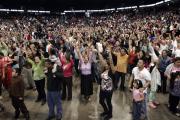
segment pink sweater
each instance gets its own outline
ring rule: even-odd
[[[74,63],[72,59],[71,59],[69,63],[66,63],[66,59],[64,55],[61,53],[60,52],[59,57],[60,61],[62,65],[63,71],[64,78],[65,77],[71,77],[73,74],[73,65]]]

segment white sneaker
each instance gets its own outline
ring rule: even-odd
[[[0,100],[4,99],[2,98],[4,97],[0,96]]]

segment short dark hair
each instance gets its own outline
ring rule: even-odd
[[[137,61],[141,61],[139,60],[143,61],[144,64],[145,62],[146,61],[142,58]]]
[[[168,53],[168,51],[166,50],[161,51],[164,52]]]
[[[52,65],[56,62],[53,62],[49,59],[47,59],[46,62],[50,63]]]
[[[138,89],[143,87],[142,81],[140,80],[134,80],[134,83],[136,83],[138,87]]]
[[[174,60],[174,62],[179,61],[180,59],[180,57],[176,57]]]
[[[15,72],[19,75],[21,75],[21,71],[20,68],[14,68],[12,69],[16,71]]]
[[[1,52],[0,51],[0,56],[4,56],[5,55]]]

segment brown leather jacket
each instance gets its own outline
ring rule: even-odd
[[[10,97],[24,97],[24,93],[25,87],[24,82],[22,78],[22,76],[16,76],[18,77],[13,77],[11,81],[11,84],[9,90]]]

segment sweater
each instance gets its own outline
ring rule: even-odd
[[[64,78],[65,77],[71,77],[73,74],[73,65],[74,63],[72,59],[71,59],[69,63],[66,63],[66,59],[64,55],[61,54],[63,53],[60,53],[59,58],[62,65],[63,71]]]
[[[35,62],[30,59],[28,59],[28,62],[31,63],[33,72],[33,79],[37,81],[38,80],[44,79],[45,77],[44,71],[44,67],[45,61],[43,57],[41,57],[41,61],[37,64]]]
[[[11,84],[9,88],[9,93],[11,97],[24,97],[24,92],[25,86],[23,81],[22,76],[16,76],[18,77],[13,77],[11,81]]]

